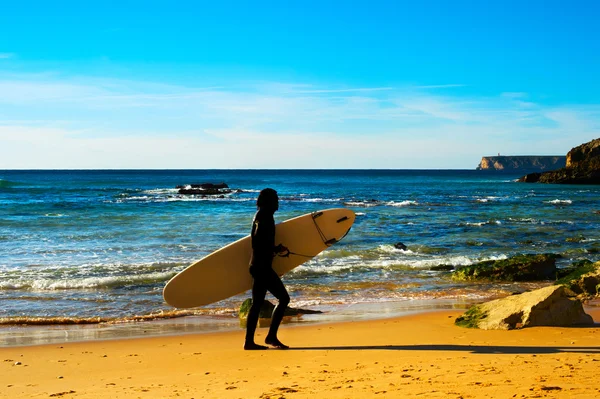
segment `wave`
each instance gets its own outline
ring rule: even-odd
[[[60,280],[52,279],[18,280],[0,281],[0,290],[32,290],[36,291],[57,290],[104,289],[111,289],[132,286],[146,285],[165,282],[171,278],[177,273],[171,272],[159,273],[131,276],[119,276],[97,277],[62,279]]]
[[[78,325],[101,324],[115,324],[162,320],[192,316],[197,316],[206,315],[210,316],[231,315],[235,313],[235,309],[229,308],[202,308],[200,309],[184,309],[162,310],[146,314],[117,317],[94,316],[88,317],[66,316],[46,316],[42,317],[34,316],[26,316],[0,317],[0,325],[5,326],[32,326],[55,325]]]
[[[7,188],[11,188],[16,186],[20,184],[19,183],[3,179],[0,179],[0,189]]]
[[[555,199],[553,200],[547,201],[543,201],[546,203],[556,205],[571,205],[573,201],[571,200],[567,200]]]
[[[405,207],[408,206],[414,206],[421,205],[416,201],[412,200],[396,201],[383,201],[372,199],[370,200],[359,200],[343,201],[342,203],[347,206],[356,207],[362,207],[366,208],[378,206]]]
[[[487,220],[489,221],[477,222],[462,222],[457,225],[460,226],[474,226],[479,227],[489,225],[501,225],[502,223],[501,221],[497,220]]]
[[[391,201],[384,204],[387,206],[399,207],[410,206],[415,206],[420,204],[416,201],[408,200],[399,202]]]
[[[83,265],[76,267],[63,267],[57,266],[40,269],[19,270],[0,269],[0,289],[5,291],[16,290],[36,291],[114,289],[147,285],[164,284],[188,264],[170,263],[159,263],[157,264],[129,265]]]
[[[302,278],[307,277],[331,276],[348,273],[367,273],[374,270],[429,270],[433,267],[442,265],[458,267],[471,265],[482,261],[508,259],[507,255],[503,254],[484,257],[473,257],[465,255],[446,255],[449,250],[445,248],[438,248],[421,246],[411,247],[406,250],[398,249],[391,245],[382,245],[374,249],[363,251],[328,251],[309,261],[291,272],[291,276]]]

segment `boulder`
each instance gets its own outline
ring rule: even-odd
[[[562,184],[600,184],[600,139],[596,139],[572,149],[567,155],[565,167],[557,170],[541,173],[529,174],[518,179],[519,182],[561,183]]]
[[[501,260],[496,260],[480,262],[472,265],[458,268],[452,275],[452,279],[458,281],[473,281],[477,280],[500,281],[535,281],[552,279],[556,279],[556,264],[555,259],[559,256],[552,254],[524,254]]]
[[[405,251],[407,250],[407,246],[401,242],[397,242],[399,243],[394,244],[394,247],[397,249]]]
[[[270,301],[264,299],[264,301],[259,314],[259,326],[262,327],[269,326],[273,311],[275,307]],[[298,317],[304,314],[320,314],[324,312],[319,311],[304,309],[292,308],[288,306],[285,311],[284,317]],[[252,299],[248,298],[241,305],[238,315],[241,325],[245,326],[250,309],[252,305]]]
[[[519,328],[538,326],[559,326],[563,327],[593,325],[594,321],[590,315],[586,314],[580,301],[576,299],[569,298],[565,288],[559,285],[553,285],[540,289],[499,299],[473,306],[464,314],[456,319],[455,324],[462,327],[477,328],[487,330],[507,330]]]

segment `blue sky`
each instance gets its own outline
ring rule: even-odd
[[[600,26],[597,22],[600,6],[596,2],[570,1],[483,2],[439,1],[409,2],[396,1],[208,2],[135,2],[3,1],[0,5],[0,168],[475,168],[483,155],[503,154],[526,155],[565,154],[570,148],[600,136]]]

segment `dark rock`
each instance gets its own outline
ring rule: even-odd
[[[397,249],[405,251],[407,250],[407,246],[401,242],[397,242],[399,243],[394,244],[394,247]]]
[[[569,298],[564,287],[554,285],[536,290],[495,300],[471,307],[467,312],[455,320],[455,324],[462,327],[477,328],[488,330],[507,330],[535,326],[567,326],[594,325],[592,317],[585,313],[580,300]]]
[[[518,179],[518,182],[534,183],[538,182],[542,174],[540,173],[530,173]]]
[[[557,183],[562,184],[600,184],[600,139],[596,139],[572,149],[567,155],[565,167],[557,170],[541,173],[537,178],[530,174],[519,179],[518,181],[523,182]]]
[[[212,184],[214,183],[204,183],[200,184],[180,185],[176,186],[179,194],[190,195],[197,195],[210,196],[228,194],[232,192],[226,183]]]
[[[566,238],[566,242],[579,243],[586,240],[586,239],[584,236],[580,235],[572,237],[570,237]]]
[[[537,281],[542,280],[555,279],[556,275],[556,264],[555,259],[559,256],[551,254],[525,254],[515,256],[505,260],[487,261],[482,262],[472,265],[458,268],[452,275],[452,280],[465,281],[481,280],[498,281]]]

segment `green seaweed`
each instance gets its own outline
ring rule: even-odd
[[[596,270],[594,263],[588,260],[581,260],[573,263],[568,269],[570,272],[558,280],[555,284],[570,287],[571,283],[579,280],[582,276],[595,270]]]
[[[476,264],[459,268],[452,275],[452,280],[465,281],[479,280],[500,281],[530,281],[548,279],[555,279],[556,268],[555,264],[555,260],[560,255],[550,254],[521,254],[510,258],[502,260],[493,260],[480,262]]]
[[[481,307],[478,305],[474,305],[467,310],[463,315],[458,317],[455,321],[455,325],[465,328],[479,328],[478,326],[479,322],[487,317],[487,313],[481,310]]]

